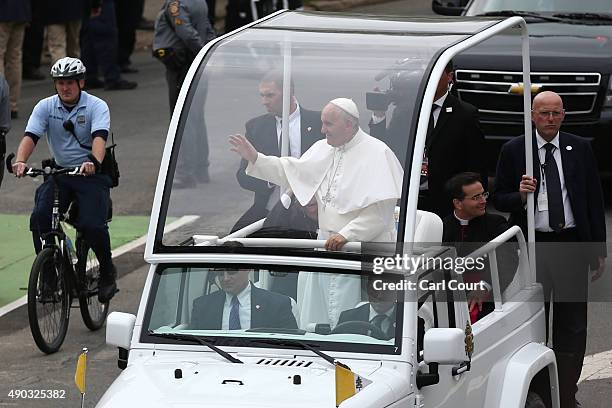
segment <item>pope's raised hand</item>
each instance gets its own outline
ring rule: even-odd
[[[252,163],[256,162],[258,153],[252,144],[243,136],[239,134],[229,135],[229,141],[231,146],[230,150],[235,152],[239,154],[243,158]]]

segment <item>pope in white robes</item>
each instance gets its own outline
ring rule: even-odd
[[[340,250],[345,243],[350,241],[371,242],[390,242],[396,239],[394,212],[396,202],[401,196],[403,169],[396,156],[385,143],[367,134],[359,128],[359,112],[354,102],[346,98],[336,98],[326,105],[322,112],[322,132],[327,138],[317,142],[299,158],[267,156],[257,152],[247,139],[240,135],[230,135],[231,148],[249,162],[246,171],[248,175],[279,185],[282,191],[290,190],[303,207],[315,196],[318,208],[319,239],[326,239],[326,250]],[[298,282],[298,300],[301,326],[305,327],[309,323],[328,323],[334,327],[341,312],[354,307],[361,300],[360,276],[301,272]]]

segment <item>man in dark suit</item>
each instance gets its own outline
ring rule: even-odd
[[[452,200],[454,212],[443,219],[443,242],[455,246],[458,256],[464,257],[490,241],[508,229],[508,222],[502,215],[486,213],[488,193],[484,190],[479,173],[465,172],[454,176],[447,183],[447,191]],[[470,291],[467,295],[469,309],[472,323],[490,313],[494,308],[491,297],[492,290],[488,260],[484,268],[466,271],[463,278],[465,282],[480,282],[484,289]],[[514,276],[518,262],[516,247],[512,242],[504,245],[497,250],[498,270],[501,291],[508,287]]]
[[[271,72],[262,79],[259,85],[259,90],[262,102],[268,113],[249,120],[246,124],[246,137],[258,152],[267,155],[280,156],[282,148],[281,143],[281,128],[283,92],[283,72]],[[289,140],[288,155],[298,158],[318,140],[325,137],[321,132],[322,125],[320,112],[307,110],[300,106],[294,94],[294,86],[291,82],[290,91]],[[265,181],[246,175],[245,172],[248,162],[242,159],[236,177],[241,187],[254,192],[254,203],[236,223],[232,229],[233,232],[265,217],[279,200],[280,196],[279,188]]]
[[[390,339],[395,337],[396,319],[396,306],[397,294],[383,285],[383,283],[397,282],[397,280],[379,275],[370,275],[368,278],[367,291],[369,302],[355,308],[341,312],[335,331],[339,333],[353,333],[357,332],[386,340]],[[349,322],[366,322],[378,329],[374,331],[366,325],[356,327],[352,327]],[[346,326],[339,326],[344,323]]]
[[[263,328],[280,329],[297,329],[297,324],[292,309],[291,301],[289,297],[258,288],[249,281],[249,270],[230,269],[218,272],[217,279],[222,290],[199,297],[194,300],[190,327],[194,329],[223,330],[233,330]]]
[[[575,394],[582,367],[586,344],[587,320],[588,269],[595,270],[592,280],[599,278],[604,271],[606,252],[606,233],[602,191],[595,158],[588,141],[572,134],[559,131],[565,115],[561,97],[553,92],[541,92],[533,100],[532,120],[536,129],[532,137],[534,177],[525,175],[526,171],[524,148],[525,138],[518,137],[503,145],[498,163],[494,199],[497,210],[511,212],[511,222],[522,227],[526,232],[527,216],[526,210],[527,194],[534,194],[536,201],[535,215],[537,279],[544,286],[544,293],[547,301],[553,291],[553,347],[557,359],[560,387],[561,407],[576,407]],[[550,304],[546,302],[547,318]]]
[[[445,190],[445,183],[454,175],[461,172],[472,171],[481,174],[483,180],[487,181],[487,169],[483,158],[485,153],[484,136],[480,128],[477,108],[460,100],[449,92],[454,74],[452,61],[448,63],[438,83],[430,118],[422,170],[422,180],[419,201],[419,209],[434,212],[442,218],[451,213],[452,209]],[[412,115],[407,114],[398,103],[387,129],[384,112],[375,112],[370,123],[370,134],[384,141],[394,152],[401,163],[405,162],[406,153]]]

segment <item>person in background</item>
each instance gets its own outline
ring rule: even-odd
[[[168,85],[170,113],[174,111],[179,92],[191,64],[202,47],[216,36],[208,18],[208,8],[206,2],[201,0],[165,0],[155,22],[155,33],[153,43],[154,56],[160,60],[166,66],[166,80]]]
[[[20,0],[4,0],[0,2],[0,73],[3,74],[10,88],[10,114],[13,119],[18,118],[18,106],[21,92],[22,70],[22,50],[24,34],[26,25],[31,19],[30,1]]]
[[[0,72],[0,188],[2,183],[5,165],[4,158],[6,151],[6,136],[11,126],[10,110],[9,91],[8,85],[2,74]]]
[[[107,90],[130,90],[138,86],[136,82],[126,80],[121,77],[120,67],[117,63],[117,33],[116,20],[113,0],[90,0],[83,25],[81,43],[81,53],[84,64],[88,67],[88,71],[85,83],[85,89],[103,88]],[[99,72],[105,77],[102,82],[98,77]]]
[[[130,58],[134,50],[136,39],[136,29],[142,15],[142,7],[141,0],[121,0],[115,3],[116,18],[118,33],[118,45],[117,62],[122,73],[137,73],[138,69],[134,68],[131,63]]]
[[[68,56],[78,58],[80,57],[80,46],[79,41],[80,33],[83,17],[83,11],[85,6],[86,0],[65,0],[61,1],[49,1],[45,3],[45,13],[47,36],[47,43],[52,62]]]
[[[44,37],[45,15],[45,0],[30,0],[31,12],[32,17],[30,23],[25,30],[23,45],[23,52],[22,65],[23,79],[34,80],[43,80],[47,77],[40,71],[41,59]]]
[[[282,128],[281,123],[283,112],[283,72],[272,71],[266,74],[259,83],[259,92],[262,104],[268,112],[249,120],[245,125],[246,132],[245,136],[260,153],[277,157],[281,155],[281,136]],[[315,142],[325,137],[321,132],[321,112],[309,110],[300,105],[295,93],[293,81],[290,85],[289,124],[289,144],[287,152],[290,157],[300,158]],[[254,193],[252,206],[242,215],[232,228],[232,232],[240,229],[267,216],[269,212],[280,199],[281,192],[278,186],[250,176],[245,173],[248,163],[244,158],[240,163],[236,176],[237,180],[241,187]]]
[[[430,116],[422,167],[418,209],[435,213],[442,218],[452,213],[449,197],[446,195],[445,184],[454,174],[469,171],[480,173],[486,190],[487,171],[484,158],[485,152],[485,139],[480,127],[477,108],[460,100],[450,93],[454,74],[454,67],[451,60],[447,65],[438,83]],[[411,116],[400,110],[398,104],[387,127],[386,112],[374,112],[370,124],[370,134],[385,142],[395,153],[401,163],[405,160]]]

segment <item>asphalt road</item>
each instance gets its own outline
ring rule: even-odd
[[[67,338],[60,352],[47,357],[38,351],[30,335],[25,308],[21,308],[0,318],[0,407],[54,407],[77,406],[80,399],[73,382],[74,370],[77,356],[83,346],[89,347],[88,393],[85,406],[93,406],[108,386],[120,372],[116,366],[116,350],[104,344],[104,330],[90,333],[82,323],[78,309],[72,309],[72,318]],[[139,87],[134,91],[111,92],[93,92],[105,98],[110,105],[122,175],[120,187],[112,191],[115,211],[119,214],[149,214],[169,118],[163,67],[145,52],[134,56],[134,62],[141,72],[128,78],[139,81]],[[141,249],[120,258],[117,263],[121,278],[119,282],[121,291],[113,301],[112,310],[136,313],[147,270],[143,263]],[[587,354],[601,353],[612,348],[612,322],[609,318],[610,303],[598,303],[590,305],[589,337]],[[5,177],[0,196],[0,213],[28,213],[32,204],[36,182],[29,180],[18,182],[11,177]],[[21,137],[27,117],[37,100],[53,92],[50,82],[25,82],[20,108],[21,116],[14,124],[8,139],[8,151],[14,151]],[[581,383],[579,397],[585,407],[608,407],[612,394],[612,381],[609,377]],[[356,11],[385,14],[419,12],[429,13],[429,0],[412,0],[362,7]],[[9,391],[17,389],[38,389],[65,390],[65,400],[17,400],[7,397]],[[224,197],[225,202],[233,203],[241,198],[224,196],[223,184],[215,183],[215,179],[224,177],[234,171],[234,165],[226,163],[211,169],[212,184],[206,186],[210,197]],[[34,161],[47,156],[44,144],[37,149]],[[223,143],[211,147],[216,151],[228,148]],[[608,228],[612,227],[612,214],[608,211],[607,218]],[[237,203],[232,211],[239,215],[240,207]],[[257,114],[263,111],[256,106],[252,113]]]

